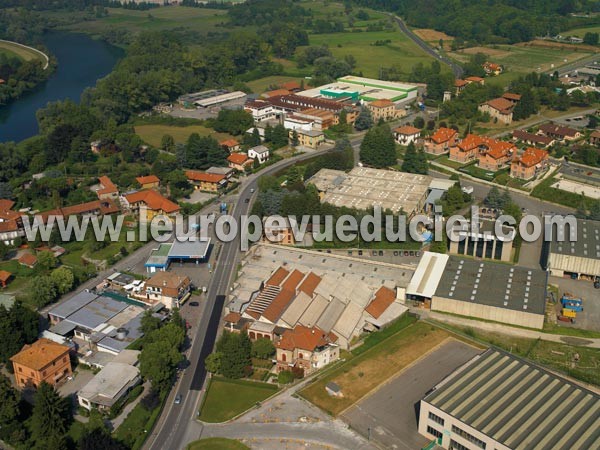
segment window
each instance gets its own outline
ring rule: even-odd
[[[66,363],[67,362],[67,358],[65,357],[63,357],[63,363]]]
[[[451,439],[450,444],[449,450],[470,450],[469,448]]]
[[[286,362],[287,358],[285,353],[282,353],[281,358],[283,362]]]
[[[442,437],[442,433],[434,428],[428,425],[427,428],[427,432],[437,438],[441,438]]]
[[[22,367],[19,367],[19,372],[22,372],[23,371]]]
[[[303,353],[299,353],[299,357],[298,355],[299,359],[303,359]]]
[[[472,443],[483,449],[485,449],[486,448],[486,444],[482,441],[474,436],[461,429],[454,425],[452,425],[452,432],[458,435]]]
[[[428,413],[428,418],[434,422],[444,426],[444,419],[438,416],[431,412]]]

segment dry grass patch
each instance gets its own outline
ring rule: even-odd
[[[299,394],[322,409],[334,415],[339,414],[386,381],[397,374],[446,340],[451,334],[424,322],[417,322],[401,330],[358,356],[353,358],[311,384]],[[340,398],[330,397],[325,390],[325,385],[331,381],[335,382],[341,387],[344,397]]]
[[[599,47],[582,44],[572,44],[552,41],[542,40],[535,40],[531,41],[525,42],[515,44],[515,46],[522,47],[532,47],[549,48],[575,52],[576,53],[595,53],[600,51]]]
[[[510,55],[510,52],[502,49],[498,49],[487,47],[477,46],[475,47],[471,47],[460,50],[460,53],[465,53],[471,55],[478,54],[476,53],[481,53],[485,54],[490,57],[494,56],[497,57],[502,57]]]
[[[433,41],[438,42],[441,38],[445,42],[449,42],[455,40],[452,36],[447,35],[446,33],[431,29],[416,29],[412,31],[420,38],[425,41],[429,42]]]

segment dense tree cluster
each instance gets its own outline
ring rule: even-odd
[[[417,149],[414,143],[410,142],[406,150],[401,168],[405,172],[419,174],[428,174],[429,165],[424,151],[422,147]]]
[[[378,168],[386,168],[397,164],[397,158],[395,142],[388,124],[382,124],[370,129],[365,136],[361,144],[360,151],[360,158],[362,162],[370,166]]]
[[[442,72],[440,63],[437,61],[433,61],[429,67],[425,66],[421,63],[416,64],[413,68],[409,76],[409,81],[423,83],[427,83],[427,97],[436,100],[442,100],[445,91],[450,91],[453,89],[454,81],[454,76],[449,72]]]

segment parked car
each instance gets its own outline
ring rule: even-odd
[[[179,405],[181,403],[182,399],[182,395],[180,394],[179,394],[175,397],[174,404]]]

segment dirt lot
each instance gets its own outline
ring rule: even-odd
[[[432,29],[416,29],[412,31],[419,37],[425,41],[431,42],[433,41],[438,42],[441,38],[445,42],[449,42],[454,40],[454,38],[442,32],[437,31]]]
[[[419,403],[428,391],[456,369],[482,351],[465,343],[449,338],[446,342],[368,397],[362,400],[343,414],[341,418],[350,424],[353,429],[366,436],[371,432],[371,439],[379,444],[384,448],[393,448],[401,450],[410,450],[423,447],[429,441],[417,433]]]
[[[416,322],[385,340],[358,356],[351,358],[347,362],[301,391],[300,395],[322,409],[334,415],[339,414],[403,369],[409,366],[421,356],[442,343],[450,336],[448,332],[422,322]],[[343,392],[344,398],[334,398],[325,394],[325,385],[331,381],[337,383]]]

